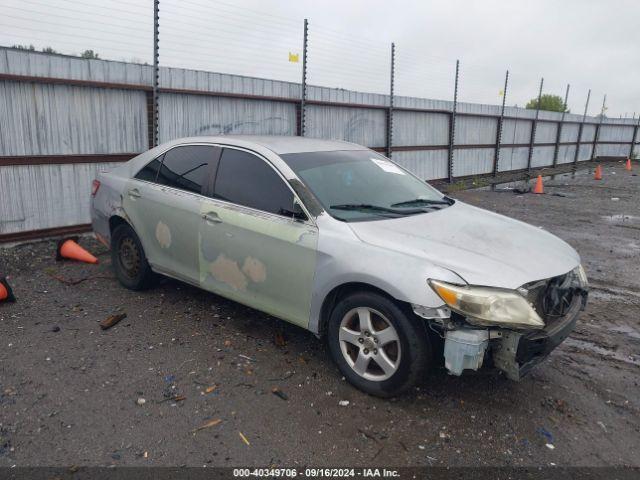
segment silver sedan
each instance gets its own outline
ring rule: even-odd
[[[92,222],[97,238],[110,247],[116,276],[127,289],[149,288],[157,274],[173,277],[306,328],[325,340],[338,367],[350,382],[366,392],[380,396],[393,396],[413,386],[429,368],[442,363],[451,374],[459,375],[465,370],[478,370],[488,358],[511,379],[518,380],[568,336],[586,302],[588,285],[578,254],[569,245],[544,230],[451,199],[384,156],[358,145],[345,142],[289,137],[221,136],[178,139],[157,147],[108,172],[100,173],[93,184],[91,207]]]

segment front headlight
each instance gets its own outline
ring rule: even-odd
[[[516,328],[533,328],[540,329],[546,325],[533,308],[523,296],[514,291],[486,287],[460,286],[436,280],[428,279],[429,284],[440,297],[452,310],[464,315],[469,323],[484,326],[500,326]]]

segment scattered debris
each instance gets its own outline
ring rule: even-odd
[[[119,314],[113,315],[105,319],[100,322],[100,327],[102,330],[106,330],[112,327],[118,323],[122,320],[127,317],[127,313],[123,313]]]
[[[272,393],[277,396],[283,400],[287,401],[288,399],[288,395],[286,394],[277,387],[275,387],[272,389]]]
[[[141,397],[140,397],[136,400],[136,404],[139,406],[143,406],[146,402],[146,399]]]
[[[281,381],[286,380],[293,376],[295,372],[291,371],[287,371],[282,377],[276,378],[270,378],[269,381]]]
[[[552,450],[556,448],[555,447],[553,444],[547,443],[545,445],[548,449]]]
[[[347,400],[342,400],[338,402],[339,406],[341,406],[345,407],[349,405],[351,403]]]
[[[602,428],[605,433],[608,433],[607,429],[605,425],[602,421],[598,421],[597,424]]]
[[[211,393],[217,389],[217,385],[214,385],[210,386],[205,389],[205,393],[207,394]]]
[[[210,428],[217,425],[221,423],[223,421],[220,419],[214,419],[191,431],[194,433],[194,434],[199,431],[205,429]]]
[[[378,439],[374,436],[370,434],[362,429],[358,428],[358,432],[364,436],[364,437],[377,443],[379,443]]]
[[[169,401],[178,402],[186,400],[187,397],[183,395],[176,395],[172,397],[165,398],[162,400],[155,402],[158,403],[163,403]]]
[[[531,192],[531,187],[527,184],[513,188],[513,192],[516,194],[520,194],[518,195],[525,194]]]
[[[546,439],[548,444],[553,444],[553,436],[550,431],[543,427],[539,427],[535,429],[537,430],[536,431]]]
[[[0,456],[4,455],[11,451],[11,442],[9,438],[8,437],[8,433],[6,429],[2,428],[0,428]]]
[[[251,362],[255,362],[257,361],[253,358],[242,354],[237,355],[242,358]]]
[[[614,201],[618,201],[621,199],[618,197],[612,197],[611,200]]]
[[[283,334],[279,331],[275,333],[275,337],[274,341],[276,346],[281,347],[287,346],[286,345],[286,341]]]
[[[248,446],[250,446],[250,443],[243,433],[239,431],[239,435],[243,442]]]
[[[77,285],[83,282],[88,280],[101,279],[114,279],[114,277],[110,275],[91,275],[83,277],[76,279],[68,279],[52,273],[47,272],[48,275],[54,279],[64,284],[74,286],[72,285]]]
[[[59,326],[56,325],[51,328],[51,332],[56,333],[61,331],[59,330],[61,330]]]

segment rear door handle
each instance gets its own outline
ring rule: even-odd
[[[202,213],[202,218],[206,221],[210,223],[222,223],[222,220],[221,220],[216,212],[208,212],[203,214]]]
[[[138,189],[135,188],[130,190],[129,189],[128,193],[131,198],[140,198],[141,196],[141,195]]]

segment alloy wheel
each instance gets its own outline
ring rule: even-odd
[[[386,380],[395,374],[400,364],[401,354],[400,340],[397,331],[387,317],[378,311],[367,307],[359,307],[351,310],[344,316],[340,324],[339,335],[340,348],[347,363],[359,376],[371,381],[381,381]]]

